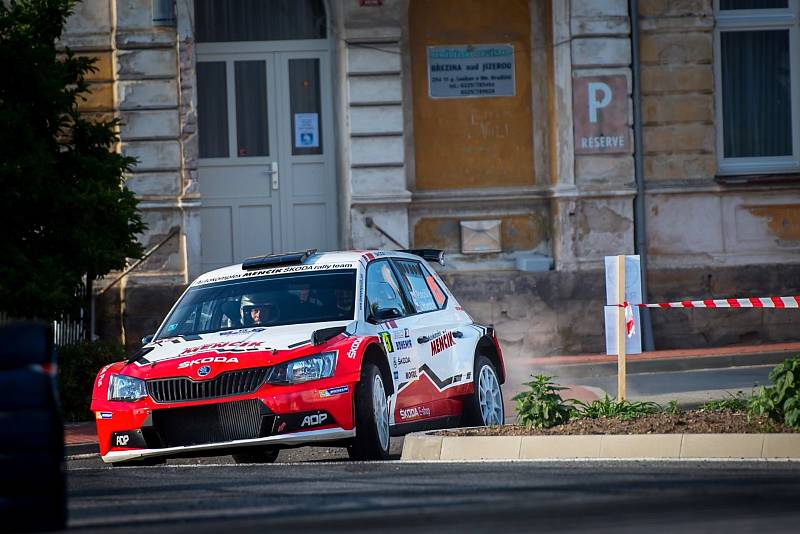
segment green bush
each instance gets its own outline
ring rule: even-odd
[[[748,406],[748,399],[742,391],[738,391],[735,395],[729,394],[729,398],[725,399],[707,401],[701,408],[708,411],[723,411],[727,410],[736,411],[746,411]]]
[[[572,402],[563,400],[558,392],[564,388],[552,382],[553,377],[545,375],[532,376],[533,380],[524,384],[529,387],[529,391],[520,393],[513,398],[517,404],[516,409],[519,421],[527,427],[548,428],[568,421],[572,410]]]
[[[644,401],[638,402],[632,402],[625,400],[620,401],[614,398],[610,398],[607,393],[603,399],[585,403],[580,401],[576,401],[576,408],[574,417],[587,418],[593,419],[611,417],[618,417],[622,419],[633,419],[662,411],[662,408],[657,403]]]
[[[59,388],[63,413],[65,421],[84,421],[92,419],[90,408],[94,379],[101,368],[109,363],[119,361],[125,357],[125,351],[121,344],[107,342],[82,342],[58,347],[57,353]]]
[[[788,426],[800,430],[800,357],[796,356],[785,360],[771,371],[769,375],[772,386],[761,386],[748,403],[748,411],[751,416],[766,415],[777,422],[783,422]]]

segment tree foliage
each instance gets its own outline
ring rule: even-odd
[[[0,61],[5,73],[0,79],[0,252],[0,309],[15,317],[55,318],[73,308],[77,291],[84,275],[91,280],[124,267],[128,258],[141,257],[142,249],[135,236],[145,230],[133,193],[124,187],[124,175],[136,161],[115,151],[118,141],[116,120],[90,120],[79,113],[77,104],[86,98],[88,87],[85,76],[96,69],[93,59],[75,55],[72,51],[57,46],[66,21],[74,6],[74,0],[21,0],[0,3]]]

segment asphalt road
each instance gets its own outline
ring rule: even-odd
[[[773,365],[738,367],[668,372],[627,374],[627,391],[629,399],[638,400],[653,400],[662,404],[674,399],[688,405],[699,404],[711,398],[722,398],[740,391],[749,396],[756,385],[769,385],[768,374],[774,367]],[[580,384],[600,388],[612,395],[616,395],[617,385],[617,376],[604,376],[593,378],[582,378]]]
[[[800,462],[606,462],[359,463],[349,462],[256,465],[204,464],[193,461],[157,467],[104,467],[95,458],[68,462],[70,528],[90,532],[205,532],[280,531],[485,532],[575,531],[744,532],[796,532],[800,519]]]

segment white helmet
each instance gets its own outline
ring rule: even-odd
[[[243,295],[240,301],[240,315],[243,326],[261,325],[275,322],[279,316],[279,312],[277,306],[268,297],[267,293],[258,293],[256,294],[249,294]]]

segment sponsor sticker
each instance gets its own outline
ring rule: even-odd
[[[111,419],[113,418],[113,414],[114,413],[110,412],[97,411],[96,414],[96,418],[99,419]]]
[[[388,354],[394,352],[394,347],[392,343],[391,336],[389,332],[380,332],[379,335]]]
[[[393,371],[393,378],[396,380],[400,379],[399,378],[399,372],[397,371]]]
[[[221,336],[250,334],[260,332],[266,330],[266,328],[254,327],[256,328],[247,328],[232,330],[224,331],[217,333]]]
[[[224,342],[212,343],[185,348],[179,355],[184,356],[194,354],[201,352],[243,352],[264,350],[263,341],[234,341],[230,342]]]
[[[402,356],[397,359],[397,363],[398,365],[402,365],[411,363],[411,359],[410,356]]]
[[[327,413],[320,413],[318,414],[313,414],[305,416],[300,426],[302,427],[306,427],[323,425],[328,417]]]
[[[431,356],[434,356],[439,353],[451,347],[455,344],[454,337],[452,332],[447,332],[442,335],[438,337],[430,342],[431,350]]]
[[[414,407],[401,409],[399,411],[401,420],[411,419],[421,417],[429,417],[431,414],[431,410],[429,407],[422,405]]]
[[[353,342],[348,350],[347,354],[348,358],[352,359],[356,359],[358,349],[364,338],[362,337],[357,337]]]
[[[417,378],[417,370],[415,369],[411,369],[405,373],[405,376],[406,380],[412,379],[413,378]]]
[[[345,385],[341,386],[318,391],[321,398],[326,398],[346,393],[349,391],[349,386]]]
[[[411,339],[402,339],[394,342],[394,346],[396,351],[406,350],[412,348],[412,343]]]
[[[178,369],[182,369],[194,366],[195,365],[201,365],[211,363],[226,363],[228,364],[239,363],[238,357],[215,356],[217,357],[207,357],[190,360],[179,363],[177,367]],[[211,371],[210,366],[204,365],[205,372],[203,368],[197,370],[200,376],[206,376]]]

